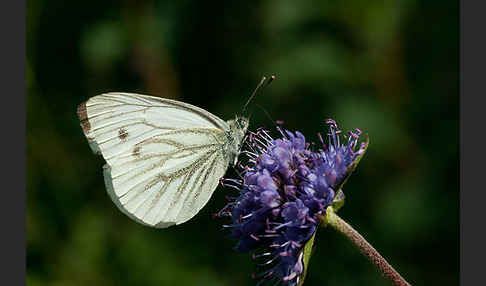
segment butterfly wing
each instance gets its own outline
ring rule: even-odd
[[[78,115],[84,132],[94,152],[102,155],[107,163],[104,167],[105,182],[108,193],[120,210],[138,222],[154,227],[163,228],[189,220],[206,204],[229,165],[229,161],[223,150],[223,146],[228,140],[225,133],[228,129],[226,122],[200,108],[177,101],[144,95],[125,93],[109,93],[93,97],[78,107]]]

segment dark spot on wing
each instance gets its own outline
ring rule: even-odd
[[[125,141],[125,140],[128,136],[128,132],[123,128],[120,128],[118,134],[118,138],[119,136],[120,140]]]
[[[77,114],[80,121],[84,133],[87,134],[89,133],[91,127],[89,122],[87,113],[86,104],[84,101],[83,103],[79,104],[77,110]]]
[[[140,146],[136,145],[138,146],[135,146],[132,153],[135,157],[139,157],[140,155]]]

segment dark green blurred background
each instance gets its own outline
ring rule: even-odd
[[[93,155],[81,130],[76,114],[77,104],[105,91],[137,92],[178,99],[201,107],[227,120],[238,112],[262,76],[275,74],[278,79],[252,102],[252,128],[273,126],[259,104],[275,119],[284,119],[286,128],[301,130],[310,140],[317,141],[316,132],[325,132],[324,120],[332,116],[344,130],[357,127],[369,134],[371,143],[367,153],[344,189],[348,201],[339,213],[373,244],[406,279],[417,285],[457,285],[459,281],[459,56],[458,1],[293,1],[100,1],[28,0],[27,20],[27,285],[226,285],[254,285],[250,275],[256,269],[249,255],[233,252],[234,243],[221,228],[226,219],[212,219],[211,215],[223,207],[229,190],[218,189],[209,203],[195,218],[182,225],[163,230],[152,229],[135,223],[119,211],[106,194],[102,174],[103,158]],[[376,270],[345,240],[331,230],[324,229],[319,232],[305,285],[389,285]]]

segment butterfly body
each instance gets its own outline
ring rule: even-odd
[[[227,139],[227,143],[224,147],[224,153],[229,155],[228,162],[230,162],[234,165],[236,165],[237,161],[246,133],[249,123],[248,119],[244,117],[237,117],[233,120],[228,120],[227,122],[229,129],[226,134]]]
[[[103,168],[106,188],[111,198],[121,211],[139,223],[160,228],[182,223],[193,217],[208,201],[228,167],[236,162],[248,125],[248,120],[243,117],[237,117],[233,120],[225,121],[202,109],[183,102],[145,95],[126,93],[108,93],[93,97],[78,107],[78,115],[83,130],[94,152],[102,155],[107,163]]]

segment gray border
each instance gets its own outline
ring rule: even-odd
[[[26,208],[25,201],[26,190],[25,170],[26,155],[25,128],[26,116],[25,87],[26,55],[25,33],[26,25],[26,2],[22,1],[3,1],[0,7],[1,14],[0,19],[0,34],[4,37],[1,45],[2,51],[2,89],[3,109],[1,121],[4,123],[2,127],[2,144],[6,144],[3,149],[7,159],[2,160],[3,166],[3,178],[8,178],[8,185],[2,184],[2,191],[4,195],[0,212],[2,219],[2,260],[4,264],[2,274],[2,285],[25,285],[26,271],[26,249],[25,245],[26,231]]]
[[[485,249],[483,244],[486,240],[484,232],[485,189],[484,185],[479,184],[479,180],[485,177],[485,170],[484,163],[486,158],[482,143],[485,142],[482,138],[484,134],[485,112],[484,94],[486,80],[484,70],[486,66],[484,31],[486,26],[484,14],[484,3],[480,1],[460,1],[461,44],[460,83],[461,87],[460,106],[460,121],[461,169],[460,173],[461,181],[460,211],[461,221],[460,228],[461,232],[460,243],[461,258],[460,267],[461,285],[482,285],[481,279],[484,274]]]

